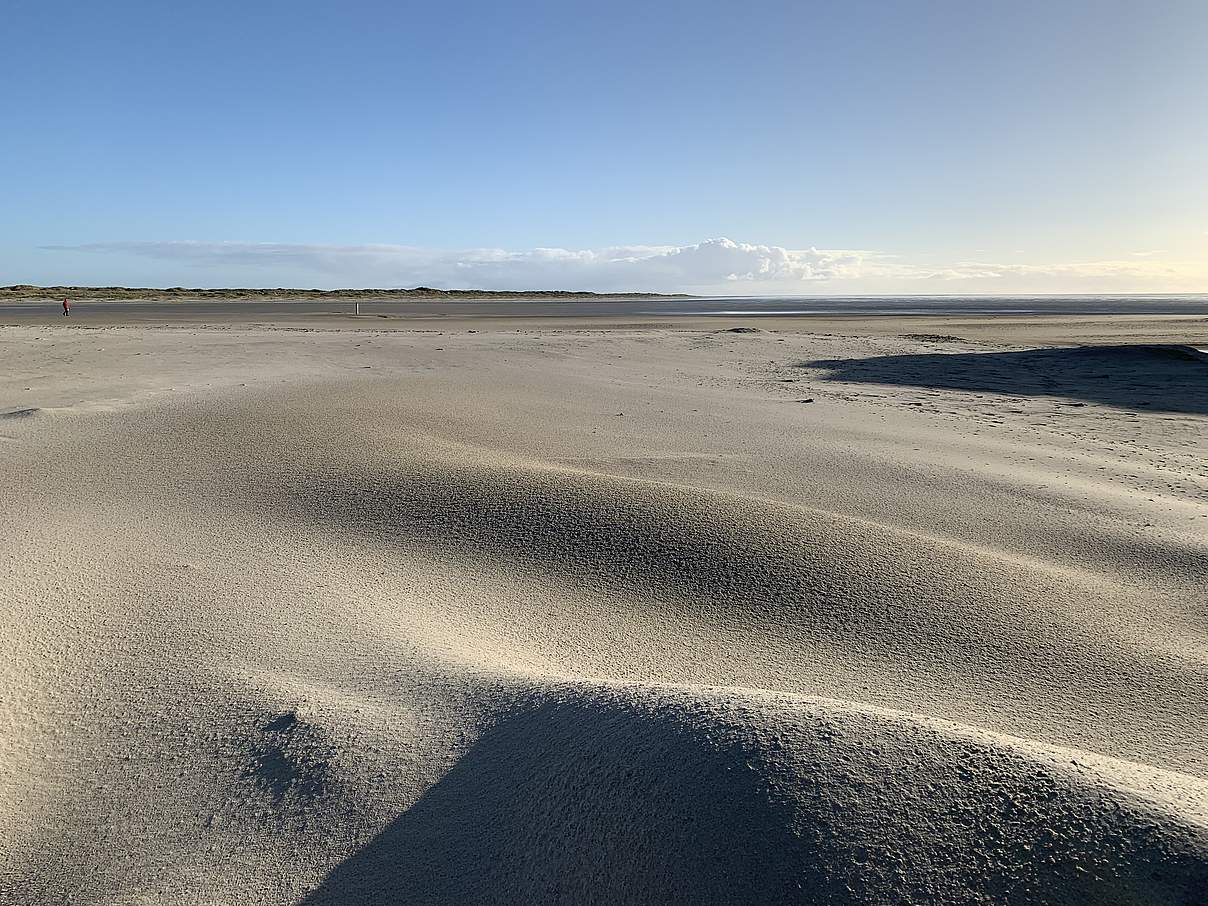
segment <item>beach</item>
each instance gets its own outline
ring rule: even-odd
[[[514,308],[230,307],[230,318],[186,306],[78,305],[68,320],[50,306],[0,307],[0,626],[0,901],[17,903],[362,904],[379,903],[1201,903],[1208,885],[1208,410],[1208,324],[1205,314],[677,315],[632,302],[584,317],[571,302],[536,315]]]

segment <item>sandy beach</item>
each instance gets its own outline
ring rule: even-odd
[[[1208,318],[1197,316],[655,317],[627,310],[610,317],[340,313],[192,319],[187,310],[94,314],[81,304],[68,322],[49,309],[0,310],[0,853],[0,902],[17,904],[898,903],[1204,904],[1208,895],[1208,359]]]

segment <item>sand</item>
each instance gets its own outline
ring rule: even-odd
[[[115,320],[0,327],[0,632],[0,903],[243,904],[498,903],[901,903],[1204,904],[1208,893],[1208,369],[1204,319],[1073,318],[811,319],[736,320],[658,321],[328,319],[320,324],[144,322]]]

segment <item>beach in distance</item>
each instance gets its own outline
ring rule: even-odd
[[[259,299],[84,296],[63,317],[59,288],[12,287],[0,296],[0,848],[0,902],[19,904],[305,904],[466,903],[1155,904],[1203,906],[1208,886],[1208,296],[797,299],[482,297]]]

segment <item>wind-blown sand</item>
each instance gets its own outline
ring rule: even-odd
[[[903,903],[1202,904],[1208,901],[1208,369],[1201,321],[1134,336],[1126,319],[945,320],[884,319],[824,321],[692,322],[584,328],[561,322],[338,323],[324,329],[16,326],[0,329],[0,633],[0,902],[252,904],[489,903]],[[1140,340],[1130,348],[1062,348],[1062,334],[1100,346]]]

